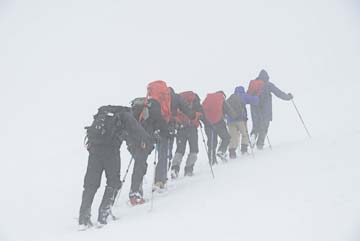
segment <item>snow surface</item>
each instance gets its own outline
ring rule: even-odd
[[[170,240],[274,240],[360,241],[360,162],[358,151],[360,128],[359,94],[360,44],[360,4],[357,0],[273,1],[192,0],[172,1],[64,0],[60,1],[38,0],[0,0],[0,81],[1,135],[0,214],[0,241],[119,240],[123,239]],[[174,181],[168,194],[155,197],[154,208],[150,213],[148,204],[141,207],[131,208],[126,205],[129,181],[123,191],[115,212],[121,219],[100,230],[76,231],[76,224],[87,160],[87,151],[83,148],[84,126],[89,124],[97,108],[105,103],[127,105],[133,97],[144,96],[147,82],[163,78],[177,91],[194,90],[203,98],[207,93],[222,89],[229,95],[237,84],[247,86],[249,80],[255,77],[262,68],[268,70],[272,81],[283,90],[294,94],[295,100],[313,137],[309,140],[291,103],[274,98],[274,118],[269,134],[274,149],[255,153],[255,158],[248,157],[215,167],[215,181],[211,176],[202,144],[195,177]],[[94,221],[104,186],[98,192],[93,207]],[[124,148],[122,152],[122,173],[127,165],[129,156]],[[152,176],[152,155],[146,180],[149,188]]]

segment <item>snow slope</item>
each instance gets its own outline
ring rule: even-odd
[[[80,199],[80,181],[74,183],[74,190],[62,190],[56,188],[47,192],[50,197],[45,200],[33,200],[29,197],[20,201],[29,207],[23,211],[21,218],[15,216],[2,225],[5,231],[4,241],[39,240],[49,241],[54,240],[117,240],[121,239],[152,240],[221,240],[331,240],[335,241],[348,240],[354,241],[359,240],[360,210],[359,206],[360,198],[358,191],[360,187],[360,164],[356,157],[357,140],[360,136],[358,132],[343,137],[349,142],[343,142],[336,136],[325,141],[317,139],[311,140],[305,139],[293,142],[275,144],[272,151],[268,148],[261,152],[255,152],[255,158],[248,156],[214,167],[216,178],[212,179],[207,161],[201,157],[196,168],[196,176],[171,182],[169,193],[154,197],[154,209],[150,212],[150,203],[134,208],[128,207],[126,198],[128,185],[124,189],[118,205],[113,211],[121,218],[100,230],[95,229],[84,232],[76,232],[76,213]],[[145,183],[145,193],[150,197],[149,185],[152,174],[151,167]],[[96,209],[99,204],[103,189],[100,189],[94,204],[94,218],[96,218]],[[70,179],[64,182],[70,185],[74,178],[71,172],[66,175]]]
[[[221,237],[228,240],[359,240],[359,197],[358,152],[360,112],[358,106],[360,57],[359,2],[350,0],[326,0],[291,2],[281,0],[265,1],[200,0],[166,1],[64,0],[60,1],[38,0],[1,0],[0,5],[0,107],[2,112],[0,120],[1,171],[0,178],[0,241],[57,240],[96,240],[103,237],[112,240],[137,236],[149,239],[161,239],[190,237],[217,240]],[[125,206],[128,188],[124,188],[117,213],[121,219],[102,230],[80,233],[74,231],[79,208],[83,177],[86,167],[87,154],[82,145],[84,133],[83,127],[89,124],[98,106],[105,104],[127,104],[135,97],[144,95],[146,85],[150,80],[164,79],[178,91],[193,89],[203,98],[206,93],[222,89],[229,95],[237,84],[247,86],[249,80],[255,77],[261,68],[267,69],[273,82],[285,91],[293,93],[297,104],[314,138],[309,141],[291,103],[274,99],[274,120],[268,133],[275,150],[256,153],[256,159],[249,158],[216,167],[216,180],[211,179],[204,153],[200,153],[199,164],[196,177],[179,181],[167,196],[156,198],[154,211],[148,214],[148,206],[132,209]],[[98,193],[93,209],[95,215],[103,187]],[[123,172],[129,158],[127,152],[123,150]],[[166,232],[156,236],[156,227],[164,227]],[[152,173],[150,168],[147,178],[149,186]]]

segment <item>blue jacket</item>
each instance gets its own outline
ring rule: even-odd
[[[248,120],[247,113],[246,104],[257,105],[258,105],[259,101],[259,97],[257,96],[252,96],[247,94],[243,86],[240,86],[236,87],[233,95],[229,97],[229,99],[234,98],[234,99],[238,99],[237,103],[232,105],[231,101],[230,100],[228,101],[230,105],[234,110],[239,109],[239,113],[237,117],[236,118],[232,118],[228,117],[227,119],[228,123],[240,121],[246,121]]]

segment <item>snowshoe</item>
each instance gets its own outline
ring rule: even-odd
[[[107,220],[110,213],[110,210],[105,210],[107,211],[101,211],[99,212],[98,221],[96,226],[97,228],[101,228],[103,226],[107,224]]]
[[[115,216],[111,210],[110,209],[109,215],[113,221],[119,220],[117,219],[119,218]]]
[[[78,231],[84,231],[93,227],[93,225],[91,221],[90,220],[86,223],[83,223],[78,225]]]
[[[134,192],[136,193],[131,193],[129,196],[129,201],[131,206],[134,206],[144,204],[146,201],[139,192]]]
[[[158,182],[156,182],[153,186],[153,187],[152,191],[155,192],[161,193],[166,192],[167,188],[166,187],[166,182],[160,181]]]
[[[218,154],[217,155],[224,163],[228,162],[228,160],[226,156],[226,153],[225,153],[221,151],[220,151],[216,153]]]
[[[100,229],[104,227],[107,223],[102,223],[98,221],[95,226],[95,228]]]
[[[90,215],[91,217],[89,210],[86,214],[80,215],[79,220],[78,227],[78,231],[84,231],[92,227],[93,227],[93,223],[91,222]]]

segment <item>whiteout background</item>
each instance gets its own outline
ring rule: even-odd
[[[187,0],[179,1],[117,1],[113,0],[95,1],[0,0],[0,54],[1,160],[0,241],[46,240],[117,240],[130,238],[156,240],[194,238],[212,240],[358,240],[360,223],[359,196],[360,184],[358,149],[360,131],[359,94],[360,44],[360,4],[356,1],[224,1]],[[237,85],[247,86],[249,80],[255,78],[262,67],[268,71],[272,81],[282,89],[292,93],[314,138],[309,142],[290,102],[274,100],[274,119],[269,132],[274,148],[273,152],[258,153],[255,160],[245,159],[216,168],[217,177],[215,181],[211,180],[203,151],[200,155],[196,178],[179,182],[178,187],[166,197],[158,199],[155,209],[150,215],[146,208],[130,209],[124,205],[116,211],[122,219],[105,229],[78,234],[75,229],[87,157],[87,153],[82,144],[84,133],[83,127],[91,123],[92,116],[100,105],[109,104],[127,105],[132,98],[145,95],[148,81],[164,79],[177,91],[194,90],[203,98],[207,93],[222,89],[229,95]],[[100,189],[93,207],[94,219],[99,197],[104,189]],[[128,155],[125,149],[122,153],[124,170],[128,160]],[[120,203],[125,204],[128,189],[124,188]],[[165,232],[158,233],[158,228],[163,228]]]

